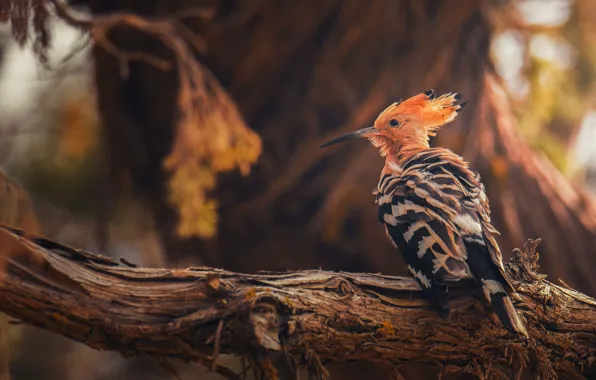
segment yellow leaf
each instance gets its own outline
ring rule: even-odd
[[[197,236],[206,238],[214,236],[217,231],[217,201],[208,196],[208,192],[216,186],[217,173],[238,169],[244,176],[249,173],[251,164],[257,160],[261,150],[261,141],[258,135],[245,124],[233,101],[208,70],[194,60],[189,60],[184,64],[185,70],[180,70],[180,87],[178,97],[179,118],[173,148],[163,165],[171,174],[169,185],[169,199],[179,213],[178,234],[183,237]]]

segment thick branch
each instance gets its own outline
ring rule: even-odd
[[[0,310],[20,320],[69,337],[97,349],[118,351],[127,356],[144,354],[207,363],[222,353],[244,355],[254,362],[283,349],[297,359],[317,363],[319,359],[372,361],[396,366],[405,362],[440,364],[450,371],[489,374],[497,378],[508,378],[525,366],[544,378],[585,378],[593,375],[596,346],[596,301],[570,289],[549,283],[535,272],[537,241],[527,243],[523,250],[517,250],[507,270],[519,283],[519,296],[516,305],[526,319],[531,338],[527,342],[505,331],[484,310],[483,304],[463,289],[455,289],[452,301],[454,312],[450,322],[440,320],[421,297],[418,286],[412,279],[371,274],[338,273],[314,270],[291,273],[240,274],[212,268],[166,269],[137,268],[117,263],[109,258],[75,250],[45,239],[21,236],[20,232],[3,228],[0,232],[0,252],[5,261],[0,280]]]

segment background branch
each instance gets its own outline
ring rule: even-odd
[[[527,321],[530,339],[525,341],[507,332],[484,311],[484,305],[463,288],[454,290],[453,313],[451,322],[440,321],[422,297],[413,279],[381,275],[318,271],[278,273],[239,274],[213,268],[165,269],[136,268],[120,264],[110,258],[73,249],[44,238],[22,236],[21,231],[3,228],[0,232],[0,252],[5,261],[4,270],[0,277],[0,310],[20,320],[66,336],[97,349],[118,351],[126,356],[146,354],[164,360],[171,358],[200,362],[230,378],[240,377],[217,363],[219,354],[233,354],[247,357],[250,363],[259,363],[261,372],[278,355],[287,353],[291,360],[310,365],[319,378],[326,377],[323,360],[360,360],[397,366],[401,363],[442,364],[445,371],[473,373],[481,377],[512,378],[525,368],[543,379],[564,378],[587,378],[596,374],[593,367],[596,338],[596,301],[571,289],[551,284],[535,271],[538,257],[535,251],[538,241],[528,241],[523,249],[514,251],[508,271],[519,284],[519,298],[515,304]]]

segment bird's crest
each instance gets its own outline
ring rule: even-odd
[[[380,113],[375,124],[376,129],[383,129],[384,126],[394,126],[392,120],[396,120],[400,125],[404,125],[408,124],[419,129],[425,130],[429,136],[434,136],[437,129],[444,125],[453,121],[466,102],[459,104],[457,102],[462,96],[458,93],[448,93],[437,97],[434,90],[429,90],[402,101],[392,104]]]

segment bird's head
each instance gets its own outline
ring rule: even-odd
[[[458,103],[462,95],[458,93],[450,93],[437,97],[432,89],[412,97],[402,102],[395,103],[386,108],[377,118],[372,126],[339,136],[325,143],[320,147],[324,147],[355,138],[368,138],[373,145],[379,149],[382,156],[403,153],[429,147],[428,143],[429,137],[434,136],[440,127],[454,120],[459,112],[466,103]]]

